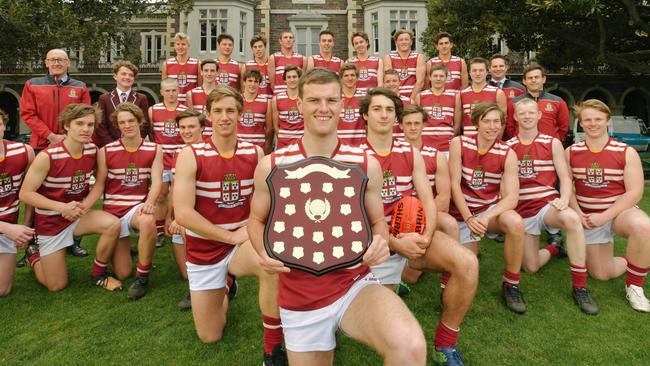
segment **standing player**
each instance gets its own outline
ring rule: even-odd
[[[566,149],[566,156],[572,171],[575,189],[575,196],[571,201],[571,206],[579,215],[585,228],[585,236],[587,247],[587,267],[591,276],[599,280],[608,280],[626,273],[626,294],[632,309],[643,312],[650,312],[650,303],[644,293],[643,287],[650,263],[650,217],[636,206],[642,198],[644,185],[641,162],[637,152],[626,144],[613,140],[608,134],[607,129],[611,120],[611,110],[601,101],[591,99],[583,102],[576,108],[575,113],[585,132],[585,140]],[[613,237],[614,233],[628,239],[626,257],[615,257],[613,253]]]
[[[191,90],[187,94],[187,106],[192,109],[194,109],[205,115],[205,104],[210,93],[217,85],[216,78],[217,80],[217,74],[219,69],[216,61],[211,59],[208,59],[201,61],[201,74],[203,82],[202,85]],[[210,126],[203,129],[203,136],[206,138],[212,136],[212,127]]]
[[[356,56],[347,60],[346,63],[354,64],[357,68],[358,77],[357,86],[358,88],[368,90],[378,86],[382,86],[384,68],[382,59],[374,56],[371,56],[369,50],[369,38],[366,32],[356,32],[352,34],[351,39],[352,45],[356,52]]]
[[[393,69],[389,69],[384,71],[383,83],[383,87],[387,88],[397,94],[405,107],[411,104],[411,100],[409,97],[399,94],[399,86],[400,82],[399,77],[399,73]],[[397,121],[394,127],[393,132],[393,136],[396,138],[404,138],[404,134]]]
[[[439,54],[429,60],[426,65],[426,73],[427,77],[431,75],[431,71],[433,66],[441,63],[448,71],[447,77],[445,85],[445,89],[451,92],[459,92],[468,87],[468,77],[467,66],[465,60],[457,56],[452,55],[451,51],[454,45],[450,34],[445,32],[441,32],[436,35],[436,48]]]
[[[285,66],[292,65],[302,70],[307,64],[305,56],[299,54],[294,51],[295,38],[293,33],[289,31],[283,31],[279,37],[280,50],[269,57],[267,75],[269,76],[274,95],[285,92],[287,88],[284,78]]]
[[[186,241],[187,267],[192,303],[192,311],[198,336],[203,342],[212,343],[221,340],[226,320],[227,302],[225,295],[226,278],[228,271],[236,276],[257,276],[259,280],[259,302],[264,324],[264,365],[286,365],[286,356],[281,348],[282,334],[277,304],[277,275],[270,275],[260,267],[260,260],[249,240],[246,227],[250,210],[253,184],[253,173],[258,162],[264,155],[261,148],[237,139],[237,125],[242,109],[242,99],[239,92],[224,86],[219,86],[209,96],[206,109],[214,131],[212,138],[183,148],[179,154],[176,167],[174,202],[177,223],[186,228]]]
[[[442,64],[436,64],[430,68],[430,72],[431,88],[421,92],[414,98],[414,103],[420,106],[425,110],[428,117],[424,122],[422,133],[422,140],[425,145],[433,147],[448,157],[449,147],[449,142],[454,135],[458,135],[460,131],[459,115],[463,112],[457,103],[456,93],[445,90],[445,81],[447,80],[448,70]]]
[[[505,143],[516,153],[519,167],[518,171],[520,187],[518,204],[515,210],[522,216],[526,232],[523,265],[527,272],[535,273],[560,251],[560,247],[550,244],[539,250],[539,237],[542,226],[551,232],[558,233],[561,227],[567,234],[567,243],[573,289],[573,298],[583,312],[593,315],[597,314],[598,308],[587,291],[587,276],[585,238],[579,215],[568,206],[573,193],[572,181],[565,158],[562,145],[559,140],[540,133],[537,129],[537,124],[541,114],[535,101],[526,98],[519,101],[515,106],[515,118],[519,124],[519,134]],[[555,189],[559,177],[560,193]]]
[[[128,290],[127,297],[133,301],[145,296],[149,288],[149,273],[152,268],[152,259],[156,241],[156,227],[154,215],[157,200],[161,190],[161,182],[163,166],[162,150],[155,143],[143,139],[139,131],[144,122],[144,115],[139,107],[132,103],[120,103],[111,116],[111,121],[121,131],[121,138],[101,148],[98,153],[98,165],[96,177],[99,182],[105,181],[103,210],[121,219],[119,239],[113,257],[112,266],[116,276],[122,281],[131,274],[132,268],[130,232],[132,229],[138,233],[138,259],[136,267],[136,279]]]
[[[217,59],[218,67],[217,66],[218,71],[217,84],[230,86],[236,90],[240,90],[241,67],[238,62],[231,58],[234,47],[234,39],[230,34],[222,33],[217,38],[219,51],[219,55]]]
[[[186,93],[197,86],[203,84],[200,75],[200,65],[198,59],[190,57],[188,53],[190,45],[190,39],[185,33],[178,32],[173,39],[176,56],[165,60],[162,65],[162,80],[169,78],[177,80],[179,90],[178,95],[178,99],[181,103],[185,103],[186,99]]]
[[[368,135],[366,143],[362,146],[369,156],[373,156],[378,160],[382,170],[383,180],[381,194],[386,222],[390,222],[396,203],[403,197],[414,195],[418,197],[424,205],[427,221],[424,234],[412,233],[395,236],[389,233],[389,247],[394,254],[386,262],[373,266],[372,270],[382,285],[393,287],[400,283],[402,272],[406,266],[419,271],[450,273],[450,281],[443,295],[443,314],[436,330],[435,347],[436,359],[462,362],[460,354],[455,348],[460,325],[473,300],[478,282],[478,262],[475,256],[468,250],[459,245],[457,241],[440,231],[436,231],[437,215],[435,202],[422,155],[403,140],[393,139],[392,130],[394,123],[402,117],[402,106],[397,95],[383,87],[371,90],[361,101],[361,112],[368,125]]]
[[[480,239],[486,234],[505,233],[504,256],[505,267],[503,276],[502,293],[508,308],[518,314],[524,314],[526,307],[519,289],[520,273],[524,250],[524,226],[521,217],[514,210],[517,204],[519,185],[517,174],[517,157],[515,152],[499,140],[505,118],[503,112],[499,106],[493,103],[480,103],[472,110],[472,120],[478,133],[472,136],[462,135],[451,140],[449,164],[451,175],[451,187],[453,203],[450,208],[450,214],[458,221],[460,230],[460,241],[478,255]]]
[[[399,72],[400,88],[400,95],[413,99],[422,89],[425,79],[426,68],[423,55],[415,51],[411,50],[414,40],[414,34],[411,30],[401,29],[395,32],[394,39],[397,50],[385,56],[383,62],[384,66],[384,70],[392,69]]]
[[[243,141],[249,142],[262,148],[265,153],[269,153],[272,151],[273,137],[273,115],[271,109],[271,100],[259,94],[261,80],[263,80],[263,76],[258,70],[250,69],[245,72],[243,78],[243,102],[244,100],[243,109],[238,128],[238,138]]]
[[[456,104],[462,108],[462,114],[455,114],[455,124],[462,125],[464,135],[473,136],[477,133],[477,127],[472,118],[474,108],[481,103],[496,103],[504,114],[507,112],[507,100],[505,95],[502,90],[488,84],[486,79],[488,67],[488,61],[482,58],[478,57],[470,60],[470,69],[471,85],[456,95],[457,100]],[[498,137],[500,139],[505,128],[505,122]]]
[[[73,237],[89,234],[99,234],[96,250],[96,257],[92,266],[92,283],[111,291],[121,288],[121,283],[107,274],[107,266],[112,257],[119,233],[120,224],[117,218],[103,211],[91,209],[92,205],[100,198],[104,182],[97,180],[91,191],[89,181],[96,168],[97,148],[91,141],[92,135],[100,117],[98,109],[84,104],[70,104],[60,115],[60,129],[66,132],[65,139],[43,150],[35,159],[27,173],[20,194],[20,201],[35,208],[35,228],[40,254],[34,252],[29,258],[30,265],[36,273],[42,270],[42,277],[37,276],[37,280],[51,291],[59,291],[67,286],[68,278],[65,257],[63,249],[73,244]]]
[[[334,33],[329,30],[324,30],[319,33],[319,54],[310,56],[307,60],[307,70],[317,67],[325,68],[338,74],[341,67],[342,61],[341,59],[333,55],[334,43]]]
[[[268,67],[269,58],[267,54],[267,40],[265,36],[261,34],[257,34],[251,38],[250,43],[254,58],[246,62],[242,67],[242,74],[243,76],[247,70],[258,70],[262,75],[262,80],[260,84],[258,95],[270,99],[273,97],[273,92],[269,78]]]
[[[276,136],[276,149],[281,148],[293,143],[303,135],[303,118],[297,106],[298,102],[298,86],[300,78],[302,74],[302,70],[292,65],[288,65],[285,69],[282,77],[286,87],[285,91],[273,97],[272,103],[273,119],[273,129]]]
[[[357,70],[355,65],[345,63],[340,70],[340,75],[342,82],[342,93],[343,107],[339,121],[337,130],[337,134],[340,140],[347,145],[356,146],[365,141],[366,137],[366,129],[365,122],[359,111],[360,99],[366,93],[365,89],[360,89],[356,87],[357,81]]]
[[[292,365],[331,365],[336,344],[335,331],[340,328],[349,336],[366,344],[381,353],[386,364],[397,365],[424,365],[426,361],[426,346],[420,326],[403,302],[392,292],[379,285],[367,266],[384,262],[388,256],[386,241],[387,233],[379,193],[381,189],[381,170],[376,160],[365,155],[362,149],[339,143],[336,133],[338,119],[342,109],[340,80],[335,73],[318,67],[309,71],[300,81],[300,108],[305,117],[305,135],[295,143],[264,157],[257,166],[255,174],[254,197],[251,203],[251,215],[248,225],[251,241],[260,256],[263,267],[271,273],[280,273],[280,289],[278,301],[289,359]],[[342,162],[360,165],[369,177],[364,199],[369,221],[372,226],[373,240],[365,254],[362,264],[317,276],[295,269],[289,270],[280,262],[269,258],[264,249],[262,236],[271,202],[270,193],[265,181],[274,166],[295,162],[313,156],[329,157]]]
[[[175,117],[188,108],[179,103],[178,96],[179,90],[176,80],[169,78],[162,81],[160,92],[164,101],[149,108],[148,115],[153,127],[153,141],[161,147],[163,154],[163,160],[162,189],[156,206],[157,210],[155,215],[156,221],[157,232],[160,239],[158,245],[162,245],[166,226],[165,219],[167,215],[168,205],[169,186],[172,178],[171,170],[174,153],[180,149],[184,144],[182,139],[179,135],[178,128],[175,122]]]
[[[23,225],[18,224],[19,208],[20,204],[18,195],[25,173],[34,159],[34,152],[30,145],[3,139],[9,116],[0,108],[0,234],[0,297],[8,296],[11,291],[16,264],[15,260],[17,249],[22,249],[27,247],[35,232],[30,226],[33,214],[33,208],[26,206],[24,216]],[[36,272],[37,277],[41,276],[42,272]]]

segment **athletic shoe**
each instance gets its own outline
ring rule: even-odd
[[[505,235],[503,234],[497,234],[494,238],[495,241],[499,243],[504,243],[505,241]]]
[[[72,255],[76,257],[85,257],[89,254],[88,253],[85,249],[81,248],[80,245],[82,237],[74,237],[73,240],[73,245],[68,247],[67,248],[67,252]]]
[[[16,267],[19,268],[21,268],[25,266],[27,261],[27,254],[24,254],[16,263]]]
[[[137,257],[138,255],[138,249],[137,245],[135,246],[131,246],[130,251],[131,258],[132,257]]]
[[[630,286],[626,286],[626,296],[629,302],[631,307],[635,310],[642,312],[650,312],[650,302],[644,294],[643,288],[638,286],[632,285],[628,285]]]
[[[179,310],[183,311],[190,310],[192,307],[191,302],[191,298],[189,292],[178,305],[179,309]]]
[[[156,248],[160,248],[164,246],[165,240],[165,235],[158,235],[157,239],[156,244],[155,243]]]
[[[233,300],[237,293],[238,288],[238,284],[236,280],[236,276],[229,274],[226,275],[232,279],[232,284],[233,285],[229,286],[227,281],[226,287],[228,292],[227,294],[229,301]]]
[[[598,307],[591,297],[587,288],[573,288],[572,294],[575,302],[584,313],[590,315],[596,315],[598,312]]]
[[[442,348],[439,350],[435,350],[433,357],[434,357],[434,362],[436,365],[447,366],[464,366],[462,358],[459,351],[454,347],[449,347],[447,348]]]
[[[517,285],[506,285],[505,282],[502,286],[502,295],[506,303],[506,306],[512,311],[518,314],[524,314],[526,310],[526,305],[524,301],[521,293]]]
[[[559,252],[558,257],[565,257],[567,256],[567,252],[563,239],[561,232],[553,234],[549,233],[548,232],[547,240],[547,244],[549,244],[553,246],[558,249]]]
[[[148,291],[149,287],[148,282],[148,277],[136,276],[135,280],[129,288],[127,294],[127,298],[130,300],[137,300],[146,295]]]
[[[118,280],[111,276],[106,272],[97,276],[93,276],[91,281],[93,285],[100,286],[104,288],[109,291],[122,290],[122,283]]]
[[[411,290],[409,286],[405,283],[404,282],[400,282],[396,287],[395,290],[396,294],[397,294],[401,297],[405,297],[410,294]]]
[[[285,351],[281,345],[277,345],[273,350],[271,356],[265,353],[264,356],[263,366],[288,366],[288,359]]]

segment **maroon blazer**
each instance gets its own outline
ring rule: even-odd
[[[115,89],[109,93],[105,93],[100,96],[98,100],[98,105],[102,110],[102,120],[96,131],[97,138],[99,147],[103,146],[120,138],[120,132],[118,128],[112,125],[110,121],[110,116],[115,110],[117,105],[121,103],[117,89]],[[133,88],[127,97],[127,101],[135,104],[140,107],[144,115],[145,123],[140,130],[143,138],[148,136],[150,128],[148,118],[148,102],[147,98],[144,94],[135,92]]]

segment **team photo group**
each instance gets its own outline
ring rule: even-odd
[[[257,277],[263,334],[263,365],[332,365],[339,332],[374,349],[387,365],[424,365],[431,357],[439,365],[464,365],[456,345],[461,325],[475,298],[479,282],[480,243],[502,246],[501,294],[505,311],[526,314],[526,276],[532,276],[555,257],[567,257],[572,288],[565,293],[587,317],[599,314],[598,297],[590,295],[587,278],[604,281],[625,275],[625,287],[607,296],[623,297],[636,312],[650,312],[643,285],[650,265],[650,217],[637,206],[645,192],[641,159],[635,149],[608,136],[612,113],[606,104],[593,98],[579,102],[571,114],[564,100],[545,91],[546,69],[533,62],[524,68],[521,83],[507,78],[508,60],[503,54],[466,60],[453,54],[453,36],[443,32],[435,37],[437,56],[430,58],[413,50],[414,33],[403,29],[394,32],[396,50],[381,58],[370,55],[368,34],[358,31],[345,41],[324,29],[318,36],[319,54],[304,56],[296,52],[294,33],[285,30],[276,41],[259,34],[249,40],[254,59],[242,64],[233,59],[234,37],[224,33],[217,38],[219,58],[200,60],[190,56],[190,37],[178,32],[172,40],[175,55],[161,64],[160,102],[150,106],[146,96],[136,91],[137,66],[125,59],[111,66],[116,86],[93,105],[86,85],[68,74],[70,59],[64,49],[50,49],[44,60],[48,74],[27,80],[20,101],[20,117],[31,130],[30,144],[3,140],[0,151],[0,296],[11,296],[17,259],[24,257],[34,279],[50,292],[65,291],[69,281],[66,255],[85,257],[89,252],[80,246],[81,237],[98,235],[89,265],[91,286],[125,293],[129,301],[149,296],[151,281],[165,281],[155,275],[155,251],[169,237],[178,272],[187,281],[186,293],[178,293],[179,309],[191,311],[198,340],[214,344],[223,338],[229,304],[237,292],[239,277]],[[420,323],[402,299],[425,272],[440,274],[440,298],[431,297],[442,309],[432,340],[427,341]],[[564,145],[573,117],[584,131],[584,141]],[[350,42],[356,55],[344,61],[332,53],[336,42]],[[615,256],[614,235],[625,239],[625,256]],[[0,109],[0,136],[4,136],[9,116]]]

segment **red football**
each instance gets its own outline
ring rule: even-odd
[[[397,202],[393,210],[393,213],[390,225],[391,235],[396,236],[400,233],[405,233],[416,232],[423,235],[426,224],[426,218],[423,204],[417,197],[411,196],[406,196]]]

